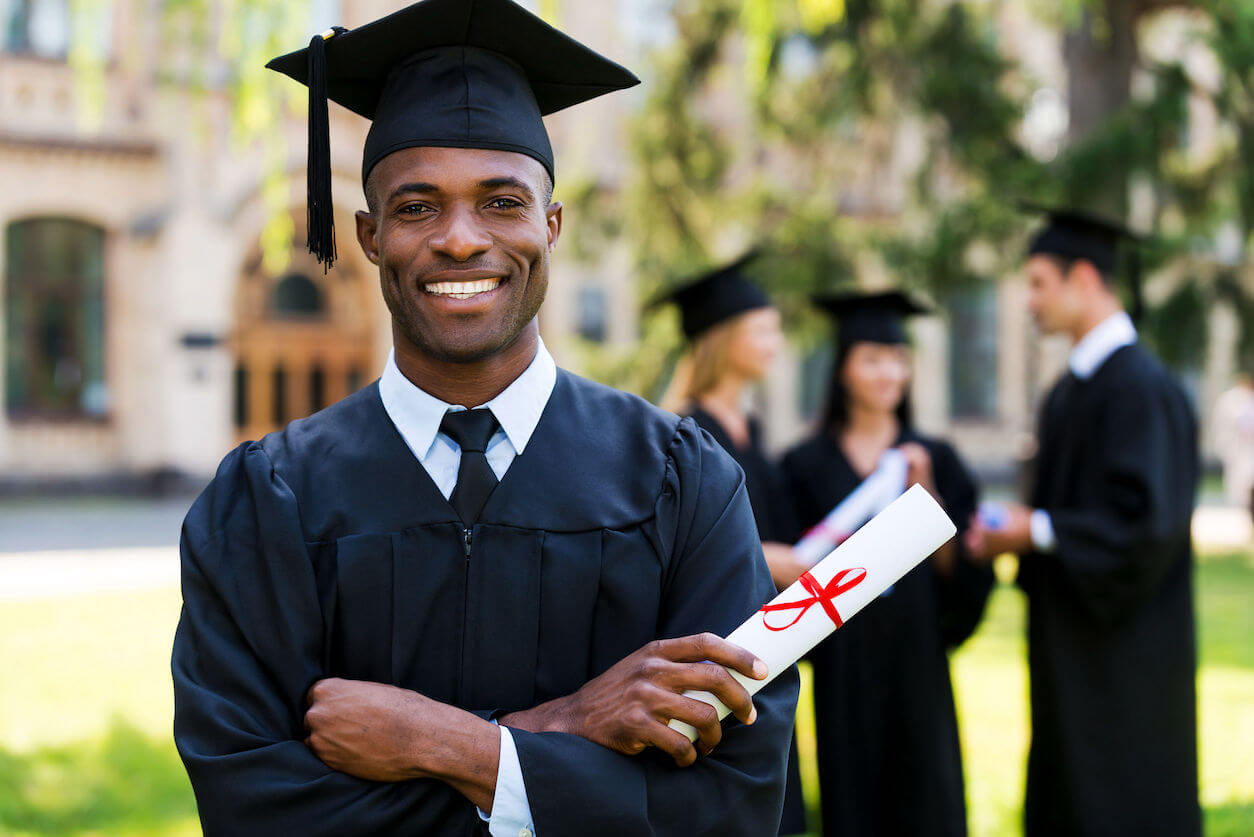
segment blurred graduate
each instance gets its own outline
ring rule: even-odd
[[[974,632],[993,582],[990,568],[972,563],[960,540],[951,541],[811,652],[824,835],[953,835],[966,833],[963,773],[947,653]],[[825,296],[815,299],[836,321],[836,353],[819,432],[790,451],[782,461],[788,487],[803,526],[813,526],[857,492],[880,495],[872,512],[892,501],[909,486],[919,482],[940,501],[951,518],[962,528],[977,506],[977,486],[968,468],[948,443],[919,434],[912,421],[909,394],[912,361],[904,320],[926,310],[901,292]]]
[[[682,332],[688,344],[660,405],[665,409],[690,417],[735,459],[742,469],[767,564],[779,591],[788,587],[807,569],[789,546],[799,535],[795,514],[785,490],[782,473],[764,448],[760,424],[745,408],[750,388],[764,379],[784,342],[780,314],[750,275],[757,253],[751,253],[688,281],[662,295],[652,304],[673,303],[679,308]],[[780,834],[797,834],[807,831],[794,738]]]
[[[1116,290],[1121,250],[1131,258],[1131,234],[1120,225],[1082,212],[1047,211],[1047,222],[1031,241],[1026,264],[1031,312],[1043,333],[1067,335],[1074,343],[1066,371],[1047,396],[1040,418],[1035,476],[1028,506],[1006,505],[969,530],[968,548],[985,557],[1012,551],[1020,556],[1019,582],[1028,596],[1032,726],[1025,806],[1026,835],[1199,834],[1202,826],[1197,794],[1194,619],[1193,615],[1191,522],[1198,476],[1197,429],[1193,411],[1181,387],[1142,344]],[[1133,312],[1141,306],[1135,258],[1128,259]]]

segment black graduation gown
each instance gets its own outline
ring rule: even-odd
[[[1052,554],[1026,554],[1020,565],[1020,584],[1028,595],[1032,723],[1025,815],[1027,835],[1201,834],[1197,786],[1194,624],[1191,587],[1192,555],[1190,528],[1198,475],[1197,426],[1184,392],[1148,352],[1136,344],[1116,351],[1088,381],[1068,374],[1052,389],[1043,412],[1032,506],[1049,511],[1058,543]]]
[[[793,543],[800,535],[793,508],[787,493],[782,471],[771,461],[762,445],[760,427],[754,419],[749,420],[750,444],[744,448],[737,446],[717,419],[698,406],[692,406],[686,413],[728,452],[743,470],[750,501],[761,541]],[[779,831],[783,835],[800,834],[807,830],[805,803],[794,734],[789,757],[784,805]]]
[[[303,745],[304,693],[317,678],[336,676],[395,684],[488,717],[566,695],[652,639],[711,631],[725,636],[773,594],[739,469],[691,420],[681,420],[629,395],[562,373],[525,453],[517,457],[486,504],[468,546],[455,513],[387,418],[375,384],[322,412],[232,452],[186,518],[181,545],[184,606],[174,645],[175,739],[193,784],[204,828],[208,835],[487,834],[468,800],[435,779],[373,784],[329,769]],[[537,833],[546,837],[589,834],[768,834],[780,820],[787,750],[798,688],[793,668],[755,696],[758,718],[751,728],[730,721],[714,754],[683,770],[657,749],[626,757],[570,734],[513,732]]]
[[[718,420],[701,408],[694,406],[686,413],[721,446],[729,453],[744,472],[747,490],[761,541],[791,543],[799,538],[800,532],[795,513],[787,493],[782,471],[768,456],[762,443],[760,425],[753,419],[749,420],[750,442],[747,448],[737,447]]]
[[[965,800],[959,739],[946,652],[974,632],[993,582],[991,568],[974,566],[962,552],[960,533],[954,572],[947,578],[936,573],[930,560],[922,563],[812,652],[823,834],[833,837],[872,835],[961,835],[966,833]],[[803,525],[814,525],[862,482],[831,434],[824,432],[804,442],[785,455],[783,467]],[[921,443],[930,453],[939,498],[961,532],[977,506],[977,488],[969,472],[950,445],[905,430],[897,442]]]

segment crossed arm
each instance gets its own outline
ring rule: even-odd
[[[560,732],[573,734],[626,755],[637,755],[649,746],[665,751],[681,767],[691,766],[700,755],[708,755],[722,738],[721,722],[711,705],[682,696],[687,690],[705,690],[719,697],[742,723],[751,724],[757,716],[750,695],[722,666],[728,666],[751,678],[765,679],[766,665],[747,652],[709,633],[651,642],[568,696],[501,717],[500,723],[530,732]],[[446,782],[482,811],[490,813],[496,784],[499,732],[493,724],[475,715],[408,690],[384,684],[338,679],[323,679],[308,690],[305,743],[328,767],[359,778],[386,783],[428,777]],[[696,744],[667,725],[672,718],[687,722],[699,731]]]

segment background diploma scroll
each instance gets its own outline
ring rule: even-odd
[[[727,637],[728,641],[753,653],[768,666],[770,673],[766,681],[754,681],[733,671],[731,675],[753,695],[875,598],[956,535],[956,527],[933,497],[917,483],[884,509],[798,580],[757,612]],[[693,691],[684,695],[714,705],[722,719],[730,713],[727,707],[709,692]],[[672,719],[670,727],[686,734],[694,742],[698,736],[694,727]]]
[[[898,449],[888,449],[881,457],[874,472],[817,524],[807,531],[794,547],[795,554],[808,564],[814,565],[902,494],[906,488],[908,465],[905,455]]]

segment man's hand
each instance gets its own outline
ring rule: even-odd
[[[500,730],[477,716],[405,689],[378,683],[331,678],[317,681],[306,694],[308,709],[305,715],[306,744],[314,754],[332,769],[371,781],[394,782],[423,777],[439,778],[451,785],[482,810],[490,812],[495,789],[499,752]]]
[[[983,563],[989,562],[1000,554],[1009,552],[1021,555],[1031,550],[1031,509],[1019,504],[1004,504],[1001,509],[1003,518],[997,528],[990,528],[976,515],[972,517],[969,528],[964,537],[965,545],[973,560]]]
[[[751,679],[766,679],[767,666],[752,654],[710,633],[697,635],[651,642],[584,685],[572,695],[499,719],[503,725],[535,732],[554,731],[570,733],[619,752],[633,756],[651,745],[667,752],[680,767],[692,765],[699,751],[706,755],[721,741],[722,729],[716,710],[707,703],[682,696],[684,691],[701,690],[714,694],[745,724],[753,723],[757,714],[748,692],[722,666],[728,667]],[[666,726],[674,718],[697,728],[700,737],[695,748],[685,735]]]
[[[766,562],[777,590],[782,591],[792,585],[810,566],[799,558],[792,546],[783,543],[773,542],[763,542],[762,546]]]

